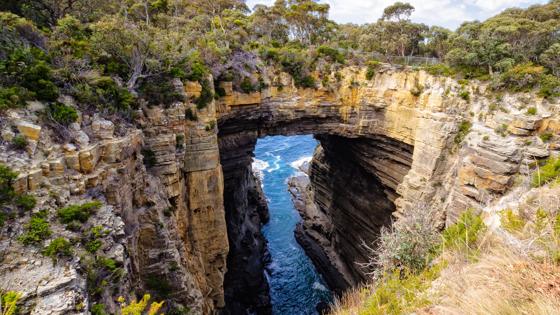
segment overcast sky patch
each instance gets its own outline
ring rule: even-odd
[[[412,20],[430,25],[438,25],[453,29],[459,26],[463,21],[483,20],[496,14],[510,7],[520,7],[524,8],[534,4],[540,4],[547,3],[547,0],[462,0],[458,1],[444,0],[410,0],[409,2],[417,9],[412,16]],[[395,2],[390,0],[321,0],[320,2],[329,4],[331,8],[329,17],[339,23],[354,23],[359,24],[373,22],[377,20],[381,15],[384,8]],[[251,9],[255,4],[263,4],[270,5],[274,3],[274,0],[247,0],[247,3]]]

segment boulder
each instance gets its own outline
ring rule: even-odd
[[[29,122],[23,121],[18,121],[17,123],[16,121],[16,126],[19,132],[25,136],[28,140],[32,140],[36,141],[39,139],[41,132],[41,126],[33,124]]]

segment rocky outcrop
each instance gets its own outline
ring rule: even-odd
[[[226,308],[223,314],[244,314],[248,313],[265,314],[271,314],[271,308],[268,283],[265,274],[265,267],[268,261],[268,256],[265,239],[261,232],[261,226],[268,221],[268,211],[265,199],[259,182],[253,173],[251,165],[252,155],[257,139],[255,132],[245,132],[241,131],[230,134],[223,134],[224,130],[221,130],[220,143],[221,161],[224,173],[224,200],[230,248],[228,259],[228,271],[225,276],[224,288],[225,286]]]

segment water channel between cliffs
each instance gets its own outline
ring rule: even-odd
[[[294,230],[297,223],[301,221],[300,216],[293,206],[291,198],[287,188],[287,179],[297,173],[298,164],[310,159],[318,142],[310,136],[276,136],[259,139],[255,151],[255,159],[252,167],[257,170],[262,180],[264,192],[268,201],[270,216],[270,222],[263,227],[263,233],[268,242],[268,248],[272,259],[267,268],[267,275],[270,286],[270,294],[272,302],[273,314],[317,314],[316,305],[321,302],[330,302],[331,294],[312,263],[294,237]]]

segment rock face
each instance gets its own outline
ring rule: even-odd
[[[495,200],[513,185],[515,174],[526,172],[529,159],[546,157],[549,153],[536,136],[545,131],[538,129],[546,124],[547,132],[558,133],[557,124],[548,122],[555,105],[532,96],[543,115],[533,117],[523,114],[522,96],[506,96],[502,102],[509,112],[495,112],[495,99],[486,93],[484,85],[476,84],[463,86],[450,79],[430,76],[421,71],[398,71],[388,68],[380,69],[372,81],[365,80],[364,70],[349,68],[342,72],[344,79],[333,89],[299,90],[285,77],[278,78],[283,88],[272,87],[261,92],[243,96],[226,88],[226,96],[218,102],[220,138],[233,138],[244,133],[251,139],[271,135],[315,134],[322,146],[316,150],[309,172],[309,179],[293,179],[291,188],[296,206],[304,219],[295,232],[297,238],[333,290],[338,292],[367,279],[360,263],[368,259],[368,252],[362,244],[373,245],[381,227],[390,225],[393,220],[406,215],[408,209],[420,203],[426,203],[439,210],[442,223],[451,222],[467,208],[480,209],[482,204]],[[469,122],[470,128],[464,141],[456,135],[462,122]],[[252,144],[238,154],[250,158],[253,149]],[[465,91],[471,95],[470,103],[458,96]]]
[[[424,72],[386,67],[379,69],[373,80],[365,80],[365,69],[348,68],[341,71],[343,79],[334,86],[297,90],[287,74],[270,75],[269,88],[248,95],[232,91],[231,84],[222,83],[226,96],[199,109],[192,102],[201,94],[201,84],[174,82],[187,101],[165,106],[146,106],[134,113],[135,125],[120,125],[98,116],[81,115],[81,121],[72,125],[65,144],[55,144],[56,131],[40,124],[39,105],[7,113],[1,123],[0,161],[20,173],[13,184],[15,192],[33,194],[38,201],[34,214],[45,208],[53,235],[38,247],[24,246],[16,239],[24,232],[31,213],[10,217],[0,232],[0,289],[21,291],[24,314],[85,314],[92,305],[100,302],[112,313],[118,308],[115,296],[121,295],[128,299],[147,291],[160,300],[166,299],[167,312],[189,308],[192,314],[211,314],[221,310],[226,314],[271,313],[270,300],[264,269],[269,259],[261,227],[269,218],[261,186],[250,167],[257,138],[269,135],[314,134],[320,142],[309,168],[309,177],[293,178],[290,189],[303,220],[294,233],[331,288],[339,293],[367,278],[360,264],[369,258],[363,243],[373,244],[381,228],[402,216],[420,202],[440,210],[442,223],[451,222],[466,208],[478,209],[496,200],[515,185],[518,174],[529,174],[536,160],[558,153],[560,126],[558,104],[530,95],[506,95],[497,103],[482,84],[461,85],[451,79],[431,76]],[[119,271],[116,281],[106,270],[92,281],[88,263],[84,237],[94,227],[105,229],[97,256],[113,260]],[[77,232],[67,228],[57,220],[56,211],[64,206],[97,200],[102,205]],[[74,257],[61,259],[54,263],[40,252],[55,236],[74,240]],[[9,141],[19,134],[29,139],[28,152],[10,150]],[[538,109],[537,115],[527,115],[527,102]],[[462,122],[472,127],[457,137]],[[458,96],[467,92],[471,94],[470,103]],[[102,287],[104,278],[114,281]]]

